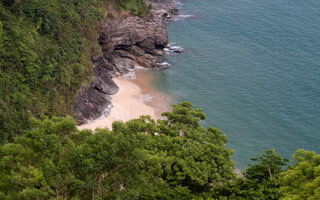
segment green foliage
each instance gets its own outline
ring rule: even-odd
[[[26,132],[23,136],[15,138],[15,142],[3,145],[0,149],[0,197],[7,199],[198,199],[203,196],[213,188],[235,177],[233,172],[234,164],[231,160],[232,150],[225,148],[226,137],[219,130],[212,128],[205,129],[197,123],[204,115],[201,110],[192,108],[190,103],[176,104],[173,113],[165,113],[170,116],[170,120],[160,120],[156,122],[148,116],[144,116],[126,123],[118,122],[113,123],[113,131],[102,129],[97,129],[93,135],[91,131],[77,131],[75,121],[71,118],[51,118],[41,116],[39,120],[31,119],[32,130]],[[181,123],[182,115],[188,120]]]
[[[249,179],[259,181],[257,182],[262,182],[279,176],[280,172],[282,172],[282,167],[286,165],[287,164],[285,163],[290,161],[287,159],[283,159],[274,149],[270,149],[265,151],[265,154],[260,154],[260,156],[256,158],[252,158],[251,160],[253,161],[260,162],[254,165],[249,165],[249,167],[246,171],[245,173],[245,177]]]
[[[91,57],[101,52],[96,36],[106,11],[108,0],[41,0],[37,1],[31,0],[2,0],[0,4],[0,116],[0,145],[12,140],[14,136],[21,134],[31,127],[27,120],[32,116],[37,117],[41,115],[54,116],[60,116],[73,115],[73,107],[76,94],[81,85],[89,84],[92,78],[91,74],[92,68]],[[152,5],[147,5],[145,0],[120,0],[116,2],[120,8],[142,16],[150,9]]]
[[[232,180],[221,186],[217,188],[213,188],[211,192],[216,199],[237,199],[241,200],[254,199],[262,199],[275,200],[279,199],[278,188],[279,190],[279,175],[283,170],[283,166],[285,166],[288,161],[287,159],[283,159],[278,153],[272,149],[270,150],[266,150],[264,154],[260,154],[260,156],[256,158],[252,158],[252,160],[257,162],[259,162],[253,165],[249,165],[249,168],[244,172],[245,177]]]
[[[211,196],[215,199],[224,200],[228,199],[235,200],[264,200],[266,199],[271,200],[275,200],[279,199],[279,197],[277,193],[279,187],[277,181],[273,179],[263,183],[258,183],[252,180],[243,178],[238,178],[234,180],[231,180],[225,184],[211,190]]]
[[[19,2],[20,4],[21,0],[3,0],[1,1],[5,4],[3,5],[12,6],[16,6]]]
[[[113,131],[102,129],[96,130],[94,134],[89,130],[79,131],[73,118],[69,117],[52,117],[71,115],[76,93],[80,86],[91,80],[91,56],[100,51],[96,38],[96,34],[104,15],[108,0],[22,0],[2,0],[0,4],[0,143],[5,145],[0,146],[0,199],[143,199],[252,199],[315,200],[320,199],[320,155],[309,151],[299,150],[294,154],[295,164],[284,171],[287,160],[282,158],[272,149],[251,160],[259,162],[249,166],[244,174],[245,178],[237,178],[233,172],[235,163],[230,159],[234,151],[226,148],[227,137],[219,130],[212,127],[204,128],[198,123],[206,117],[200,108],[194,108],[188,101],[173,106],[173,111],[164,113],[165,120],[154,121],[149,115],[124,123],[116,121],[113,125]],[[153,7],[142,0],[116,0],[119,8],[142,16]]]
[[[314,200],[319,199],[320,189],[320,155],[310,151],[298,150],[294,156],[296,163],[284,170],[287,161],[272,149],[251,160],[258,162],[250,166],[245,172],[243,178],[237,178],[233,172],[235,163],[230,159],[234,151],[226,148],[227,138],[221,131],[212,127],[205,128],[199,125],[199,121],[206,118],[201,109],[195,108],[188,101],[177,105],[173,105],[173,112],[162,113],[167,119],[155,121],[149,116],[145,116],[126,122],[114,122],[112,131],[105,129],[97,129],[94,133],[88,130],[78,131],[74,118],[68,117],[53,117],[41,116],[37,119],[29,119],[31,129],[22,136],[14,138],[14,142],[6,144],[0,147],[0,199],[139,199],[186,199],[211,200],[215,199],[226,200],[290,200]]]
[[[76,92],[81,85],[91,80],[91,56],[99,49],[96,37],[97,31],[105,12],[107,0],[86,0],[82,1],[74,0],[65,1],[61,0],[45,0],[35,1],[31,0],[15,1],[7,1],[0,1],[0,116],[0,144],[8,141],[13,141],[13,137],[21,134],[30,127],[28,120],[31,116],[37,117],[43,114],[50,116],[59,116],[72,115],[72,109],[74,102]]]
[[[121,9],[132,12],[133,14],[142,16],[146,14],[146,12],[152,8],[152,4],[147,5],[145,0],[116,0],[116,2]]]
[[[286,172],[281,173],[280,180],[280,187],[279,192],[282,200],[315,200],[320,199],[320,155],[316,154],[315,152],[302,150],[300,149],[294,154],[295,164],[292,168],[291,166]]]

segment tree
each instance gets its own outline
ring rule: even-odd
[[[280,178],[280,186],[279,193],[282,200],[315,200],[320,199],[320,155],[315,153],[311,151],[307,151],[300,149],[295,153],[293,157],[295,161],[295,165],[291,167],[286,171],[281,173]]]
[[[189,198],[193,195],[197,196],[226,181],[235,178],[235,174],[233,173],[234,163],[231,159],[233,151],[224,147],[227,140],[226,136],[219,130],[212,127],[204,128],[199,125],[199,121],[205,119],[205,115],[200,108],[194,108],[190,102],[183,102],[182,104],[173,104],[173,111],[162,114],[168,119],[164,120],[159,120],[156,122],[149,117],[144,116],[139,119],[130,121],[126,123],[113,123],[113,131],[116,133],[123,133],[137,135],[142,135],[148,139],[146,143],[141,143],[140,146],[152,155],[154,165],[148,165],[147,168],[153,174],[149,174],[153,186],[150,194],[154,194],[153,198],[170,199],[179,197],[183,199]],[[151,196],[145,196],[146,200]]]
[[[278,153],[272,149],[270,150],[266,150],[264,154],[259,154],[261,156],[250,159],[259,163],[253,165],[249,165],[248,169],[244,173],[244,178],[239,178],[229,181],[217,188],[212,189],[211,192],[212,196],[216,199],[237,199],[241,200],[254,199],[258,199],[279,200],[278,188],[279,190],[279,181],[278,177],[283,170],[283,166],[285,166],[288,160],[281,157]]]
[[[29,119],[33,117],[37,118],[41,115],[54,116],[62,116],[73,115],[73,108],[76,95],[81,85],[92,79],[92,68],[91,57],[98,54],[100,49],[96,36],[107,7],[106,0],[84,0],[80,1],[74,0],[67,1],[47,0],[38,1],[28,0],[1,0],[0,5],[0,117],[0,144],[12,142],[14,137],[22,134],[30,128]]]
[[[260,156],[255,158],[251,158],[252,161],[258,162],[260,162],[254,165],[249,165],[249,167],[246,171],[245,173],[245,177],[252,180],[256,180],[260,182],[267,180],[271,180],[275,177],[279,176],[280,172],[282,172],[282,167],[286,165],[286,163],[290,161],[287,159],[282,158],[279,153],[275,152],[275,150],[274,149],[270,149],[265,151],[265,154],[260,154]]]
[[[3,1],[5,5],[11,6],[15,6],[17,4],[21,2],[21,0],[1,0]]]
[[[210,127],[206,129],[199,125],[199,120],[206,118],[201,109],[193,108],[191,103],[185,102],[174,106],[173,112],[163,113],[168,119],[155,121],[149,116],[143,116],[125,123],[119,122],[113,123],[113,130],[101,129],[96,130],[94,135],[91,131],[81,131],[77,130],[75,121],[71,117],[61,118],[54,117],[50,118],[42,116],[39,120],[32,119],[30,122],[31,130],[26,132],[23,136],[15,138],[14,143],[5,144],[0,149],[0,195],[6,199],[143,199],[192,199],[206,194],[210,189],[218,186],[231,179],[235,179],[234,168],[234,162],[230,160],[233,151],[225,147],[227,139],[220,130]]]

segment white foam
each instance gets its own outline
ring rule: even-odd
[[[167,55],[171,55],[175,54],[173,51],[168,48],[164,48],[165,54]]]
[[[194,15],[187,15],[182,14],[175,16],[173,19],[173,21],[179,21],[192,18],[196,18],[198,16]]]
[[[127,73],[123,75],[124,78],[128,80],[132,80],[136,79],[136,75],[134,69],[129,69],[131,70]]]
[[[175,51],[180,51],[180,52],[184,50],[185,49],[180,46],[174,44],[176,43],[170,43],[166,46],[168,46],[168,50]]]
[[[137,65],[136,64],[135,69],[145,70],[149,70],[150,69]]]
[[[157,65],[158,65],[169,66],[167,67],[171,66],[171,64],[167,62],[163,62],[161,63],[157,63]]]
[[[153,96],[152,96],[149,94],[142,94],[140,97],[140,101],[143,102],[153,102]]]
[[[185,49],[180,46],[176,45],[176,43],[174,42],[172,42],[168,44],[166,48],[164,48],[165,53],[168,55],[173,55],[177,53],[182,53],[184,50]]]

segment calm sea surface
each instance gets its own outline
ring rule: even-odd
[[[188,15],[195,15],[196,17],[167,24],[170,41],[184,48],[186,53],[166,56],[166,61],[172,65],[169,70],[156,72],[155,86],[160,90],[172,96],[176,102],[185,101],[191,101],[197,107],[202,107],[208,118],[202,125],[206,126],[210,125],[222,129],[229,139],[228,146],[236,151],[233,157],[239,169],[244,169],[250,162],[249,158],[257,155],[267,149],[273,148],[289,159],[298,148],[320,152],[320,0],[268,0],[264,1],[250,0],[188,0],[181,5],[181,14]]]

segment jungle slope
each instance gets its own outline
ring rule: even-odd
[[[0,116],[0,143],[5,143],[12,140],[16,135],[20,135],[30,127],[29,121],[30,117],[37,117],[41,115],[58,116],[74,115],[73,107],[75,102],[76,94],[82,86],[89,85],[92,80],[92,56],[102,54],[97,38],[97,34],[105,16],[108,0],[89,0],[79,1],[75,0],[65,1],[57,0],[35,1],[29,0],[19,1],[8,0],[0,2]],[[147,10],[147,4],[142,0],[131,0],[129,1],[116,1],[118,8],[135,11],[139,14],[144,14]]]

